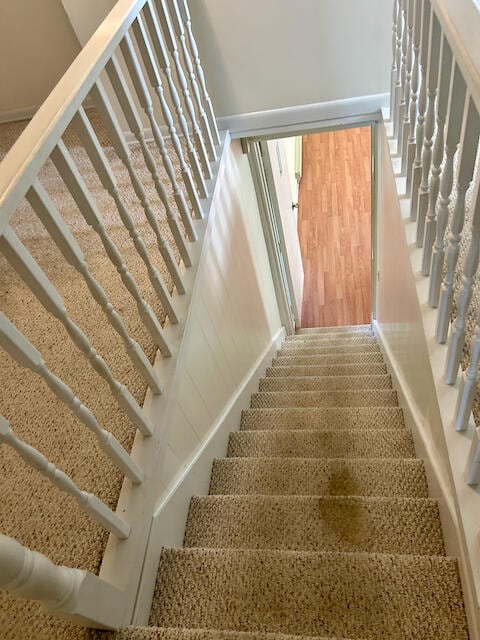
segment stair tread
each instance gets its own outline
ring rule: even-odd
[[[286,336],[285,342],[300,340],[319,339],[326,339],[333,338],[331,339],[343,338],[347,339],[350,338],[367,336],[368,337],[376,337],[373,329],[366,328],[355,332],[341,331],[337,331],[314,333],[316,332],[306,333],[298,333]]]
[[[349,640],[345,638],[328,638],[316,636],[301,636],[288,634],[257,632],[244,632],[228,630],[208,629],[194,629],[151,626],[147,627],[135,627],[131,626],[112,633],[102,633],[101,638],[104,640]],[[361,639],[350,638],[350,640],[359,640]]]
[[[404,429],[403,410],[399,407],[395,406],[381,407],[299,407],[251,408],[242,411],[241,430],[261,429],[260,430],[270,429],[274,431],[286,430],[319,429],[352,429],[375,428]]]
[[[213,465],[209,494],[254,494],[277,495],[327,495],[428,497],[428,489],[423,462],[417,459],[402,458],[374,459],[308,458],[230,458],[217,458]]]
[[[251,395],[251,408],[268,407],[288,407],[342,406],[394,406],[398,404],[398,399],[395,389],[367,389],[365,390],[353,390],[303,391],[299,390],[291,391],[261,391]]]
[[[277,432],[272,430],[244,430],[231,433],[229,438],[228,457],[271,457],[340,458],[397,458],[404,457],[411,458],[415,457],[415,452],[412,435],[406,430],[359,429],[347,431],[326,430],[322,431],[316,430],[285,430]]]
[[[360,364],[383,363],[383,357],[380,351],[359,352],[337,353],[308,353],[304,354],[293,351],[277,355],[272,361],[272,366],[290,366],[293,364],[307,365],[346,364]]]
[[[433,556],[264,550],[190,549],[164,549],[161,558],[150,624],[162,626],[198,627],[291,633],[323,636],[367,637],[373,640],[382,639],[402,640],[406,638],[447,640],[468,638],[463,601],[456,562],[452,558]]]
[[[310,376],[335,377],[369,375],[379,375],[387,373],[386,365],[379,363],[374,363],[370,364],[316,365],[302,365],[272,366],[267,368],[266,377],[277,376],[281,377],[294,376]]]
[[[286,339],[283,344],[284,347],[293,347],[300,344],[325,345],[343,345],[367,344],[376,343],[377,339],[373,333],[359,333],[343,335],[336,334],[320,335],[298,335],[292,336]]]
[[[302,343],[298,345],[286,345],[285,342],[277,353],[277,356],[297,354],[306,355],[326,355],[330,354],[341,355],[351,355],[374,352],[375,353],[380,353],[380,349],[378,343],[346,345],[333,345],[329,346],[325,345],[320,346],[306,345]]]
[[[372,330],[372,324],[362,324],[360,325],[343,325],[323,327],[317,327],[301,328],[297,329],[296,334],[297,335],[316,333],[322,333],[341,332],[350,333],[358,331]]]
[[[427,498],[318,496],[309,496],[219,495],[213,496],[197,496],[192,498],[187,522],[184,546],[188,547],[274,549],[283,549],[321,551],[362,551],[397,554],[445,555],[437,501]]]
[[[330,390],[334,391],[347,390],[382,389],[392,389],[392,383],[390,375],[384,374],[364,375],[346,376],[299,376],[292,375],[283,377],[277,376],[273,377],[269,376],[260,380],[259,385],[259,391],[296,390],[304,391],[313,390]]]

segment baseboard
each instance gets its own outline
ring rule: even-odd
[[[217,120],[220,130],[229,130],[232,138],[248,137],[271,134],[286,129],[291,132],[303,130],[308,127],[313,128],[331,126],[351,126],[357,123],[374,120],[378,114],[389,102],[389,94],[378,94],[338,100],[268,110],[221,117]]]
[[[134,617],[133,625],[145,625],[148,621],[153,595],[160,556],[162,547],[182,547],[187,515],[191,497],[208,493],[212,464],[214,458],[226,456],[229,433],[239,429],[242,410],[249,407],[252,393],[258,390],[259,380],[264,376],[267,369],[285,337],[285,331],[283,327],[277,332],[231,396],[222,413],[211,427],[209,433],[192,456],[190,461],[159,499],[154,515]]]
[[[24,107],[11,110],[5,111],[0,112],[0,124],[4,124],[17,121],[28,120],[32,118],[41,105],[34,105],[32,106]]]

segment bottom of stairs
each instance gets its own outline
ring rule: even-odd
[[[149,627],[130,627],[108,635],[116,640],[309,640],[468,640],[468,632],[456,558],[446,557],[437,501],[429,498],[423,461],[416,459],[412,437],[405,427],[402,413],[370,327],[309,330],[287,340],[243,415],[239,432],[231,434],[227,457],[214,461],[209,495],[192,497],[183,548],[162,550]]]

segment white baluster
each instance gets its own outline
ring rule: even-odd
[[[422,260],[422,275],[428,276],[430,272],[433,245],[436,233],[436,227],[437,223],[436,212],[444,154],[444,134],[452,74],[452,51],[444,38],[440,66],[440,73],[437,106],[437,132],[433,148],[432,166],[430,179],[428,199],[428,210],[425,227],[424,246]]]
[[[390,92],[390,118],[392,122],[395,120],[395,90],[397,79],[397,66],[396,62],[397,54],[397,29],[399,17],[400,15],[399,0],[393,0],[393,10],[392,33],[392,58]]]
[[[94,299],[104,312],[111,325],[122,339],[128,354],[134,364],[154,393],[161,393],[161,388],[154,370],[138,343],[130,337],[120,316],[108,299],[103,289],[97,281],[91,274],[82,251],[49,197],[39,182],[35,180],[26,195],[27,199],[63,255],[66,261],[82,275]]]
[[[201,130],[205,139],[209,157],[214,162],[217,158],[214,143],[209,124],[204,108],[195,72],[187,44],[183,20],[178,4],[175,0],[169,0],[170,4],[170,13],[173,25],[180,42],[183,57],[194,96],[199,115]],[[211,169],[208,162],[208,158],[203,158],[203,160],[201,155],[202,165],[205,171],[211,175]]]
[[[4,315],[0,312],[0,346],[21,366],[29,369],[40,376],[58,398],[68,406],[76,417],[89,429],[93,432],[97,439],[100,447],[118,468],[135,483],[143,482],[144,476],[143,472],[113,435],[101,427],[92,412],[82,404],[69,387],[49,370],[40,353],[17,329]]]
[[[480,128],[480,119],[476,107],[470,97],[468,103],[467,112],[463,129],[458,168],[455,206],[451,222],[449,240],[446,257],[446,273],[442,283],[439,307],[437,318],[436,337],[438,343],[446,343],[451,315],[454,292],[453,288],[460,247],[461,236],[465,218],[465,205],[466,193],[472,181],[479,140]]]
[[[177,77],[191,124],[195,146],[199,152],[200,157],[206,157],[202,136],[196,119],[195,112],[180,59],[175,35],[166,3],[161,1],[156,3],[162,27],[162,34],[165,39],[164,43],[173,58]],[[184,115],[176,88],[172,89],[175,85],[171,72],[168,54],[165,59],[159,58],[160,65],[164,70],[169,86],[170,94],[175,106],[180,126],[186,142],[190,162],[201,197],[208,197],[208,192],[197,155],[191,141],[187,121]],[[159,47],[150,31],[155,52],[159,55]],[[144,7],[145,18],[148,22],[148,2]],[[153,17],[154,10],[150,10],[150,17]]]
[[[405,165],[402,172],[404,173],[406,168],[406,191],[407,195],[411,195],[412,187],[413,163],[415,158],[416,140],[417,106],[419,83],[419,65],[421,34],[422,26],[423,0],[414,0],[414,16],[413,39],[413,64],[411,80],[411,93],[409,122],[409,136],[404,155],[405,161]]]
[[[406,25],[405,29],[406,35],[406,54],[405,77],[405,81],[403,98],[404,106],[403,119],[400,123],[398,152],[402,158],[402,174],[406,175],[407,167],[406,168],[408,141],[410,126],[410,113],[411,87],[413,60],[413,34],[414,12],[414,0],[406,0]]]
[[[472,410],[480,379],[478,368],[480,361],[480,317],[477,317],[476,330],[475,335],[471,342],[470,351],[470,361],[469,366],[466,372],[461,374],[461,383],[458,392],[456,409],[455,410],[455,427],[457,431],[463,431],[467,428]]]
[[[123,593],[97,576],[84,570],[56,565],[41,553],[28,549],[12,538],[0,534],[0,588],[6,590],[14,596],[31,600],[38,600],[49,613],[70,620],[75,624],[104,629],[114,629],[121,626],[124,602]]]
[[[196,217],[201,219],[204,215],[197,191],[195,187],[190,169],[185,160],[183,149],[176,130],[170,107],[166,99],[163,85],[145,30],[140,14],[133,24],[133,29],[151,85],[159,101],[163,117],[168,128],[175,151],[179,160],[184,181]],[[149,2],[144,5],[143,12],[160,68],[162,69],[166,77],[170,95],[187,148],[188,157],[201,195],[206,198],[207,192],[196,154],[191,141],[188,126],[174,81],[168,55],[160,28],[154,11]]]
[[[161,229],[154,211],[145,191],[144,187],[132,164],[130,148],[127,143],[123,132],[112,126],[111,114],[107,113],[106,104],[99,99],[98,90],[94,85],[91,91],[92,98],[98,111],[99,111],[111,142],[124,166],[127,170],[135,193],[142,206],[146,218],[157,240],[157,246],[165,264],[179,293],[185,293],[185,289],[180,271],[168,243],[163,236]]]
[[[462,287],[457,299],[457,316],[453,326],[449,341],[446,367],[445,380],[446,384],[454,384],[457,378],[458,368],[460,364],[466,333],[467,314],[473,293],[473,282],[478,268],[480,256],[480,182],[474,196],[472,205],[471,239],[467,255],[465,259],[463,270]]]
[[[468,456],[464,474],[464,479],[467,485],[472,486],[477,486],[480,482],[480,434],[478,428],[473,433],[472,441]]]
[[[455,64],[449,99],[449,110],[445,150],[445,162],[441,180],[439,204],[437,216],[437,222],[436,237],[433,249],[429,294],[429,306],[433,308],[438,306],[439,301],[445,250],[445,236],[449,214],[449,207],[453,185],[454,169],[454,159],[460,140],[463,117],[465,108],[466,86],[459,68]]]
[[[422,179],[418,195],[417,218],[417,228],[416,243],[417,247],[423,247],[426,214],[428,209],[429,191],[429,180],[432,158],[433,137],[435,132],[435,104],[438,86],[439,70],[439,61],[441,53],[441,49],[442,39],[440,26],[435,14],[432,14],[429,39],[430,39],[427,82],[428,105],[425,119],[424,132],[424,144],[422,154]]]
[[[4,417],[0,416],[0,441],[12,447],[22,458],[28,464],[36,469],[62,491],[72,496],[76,501],[80,508],[97,522],[119,538],[124,539],[128,538],[130,528],[128,524],[117,515],[94,494],[80,490],[70,477],[60,470],[36,449],[19,438],[12,429],[9,423]]]
[[[138,404],[125,386],[115,379],[107,364],[96,351],[86,335],[73,321],[69,316],[63,299],[47,278],[39,266],[11,229],[7,228],[0,238],[0,249],[13,268],[29,287],[47,311],[61,322],[70,336],[73,342],[85,355],[94,369],[109,385],[113,396],[132,422],[143,434],[148,436],[153,433],[153,427]]]
[[[114,174],[92,127],[82,107],[73,118],[72,123],[98,175],[103,186],[110,195],[114,201],[121,219],[133,241],[138,254],[146,266],[151,284],[161,303],[172,323],[178,322],[175,310],[169,293],[161,275],[152,263],[146,246],[136,227],[132,218],[125,205]],[[105,113],[111,114],[111,130],[118,130],[119,126],[109,102],[105,102]],[[108,100],[102,86],[97,99]]]
[[[178,4],[182,18],[186,26],[190,48],[191,49],[202,93],[203,102],[207,115],[215,145],[220,145],[220,137],[211,100],[207,90],[205,77],[201,63],[195,38],[193,32],[191,18],[188,5],[187,0],[178,0]]]
[[[177,217],[172,210],[164,187],[160,178],[155,160],[145,140],[142,123],[135,104],[133,100],[116,56],[114,54],[105,67],[109,80],[112,84],[129,126],[139,144],[146,165],[152,177],[155,188],[165,208],[169,228],[185,265],[191,266],[191,262],[184,236]],[[167,243],[166,260],[169,272],[171,268],[172,278],[178,291],[182,292],[183,285],[181,273]],[[132,72],[131,67],[132,60],[131,56],[124,56],[135,86],[137,78]],[[127,33],[126,37],[130,41]]]
[[[428,0],[424,0],[423,5],[422,26],[422,30],[420,50],[420,56],[421,82],[417,105],[418,110],[415,136],[416,140],[415,159],[412,172],[411,185],[411,212],[410,219],[413,221],[417,220],[418,204],[418,196],[422,175],[422,154],[424,139],[424,130],[425,116],[427,101],[427,71],[429,47],[429,43],[430,23],[432,15],[430,4]]]
[[[397,23],[397,33],[396,56],[396,71],[397,69],[395,88],[395,103],[393,123],[394,129],[393,133],[395,138],[398,138],[399,133],[400,113],[400,106],[402,98],[403,89],[402,82],[402,59],[403,31],[404,27],[403,14],[403,3],[407,0],[399,0]]]

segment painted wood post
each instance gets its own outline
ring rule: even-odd
[[[76,417],[89,429],[94,433],[102,450],[122,472],[134,483],[139,483],[143,481],[144,477],[143,471],[133,460],[116,438],[112,434],[101,427],[93,414],[74,394],[70,387],[50,371],[40,353],[14,325],[8,320],[4,314],[0,312],[0,346],[21,366],[29,369],[41,377],[56,396],[60,400],[68,406]]]
[[[76,624],[101,629],[115,629],[121,626],[125,596],[119,590],[93,574],[83,570],[56,565],[44,555],[23,546],[13,538],[0,534],[0,588],[19,598],[40,601],[47,612],[69,620]]]
[[[102,526],[119,538],[124,539],[129,538],[130,526],[116,514],[95,495],[80,489],[69,476],[59,469],[42,454],[17,436],[6,419],[0,415],[0,441],[12,447],[25,462],[36,469],[62,491],[73,497],[81,509]]]
[[[403,31],[404,27],[403,16],[403,3],[407,0],[398,0],[397,29],[396,58],[396,72],[395,95],[395,103],[393,123],[393,130],[394,138],[399,138],[400,109],[403,89],[402,84],[403,46]]]
[[[405,81],[403,97],[403,101],[405,106],[403,114],[403,119],[400,123],[398,152],[402,158],[402,167],[401,171],[404,176],[407,172],[407,152],[410,128],[410,115],[411,89],[413,58],[413,36],[414,14],[414,0],[406,0],[407,4],[406,11],[406,54]]]
[[[406,191],[407,195],[411,195],[412,183],[413,165],[415,157],[416,140],[415,136],[417,117],[417,107],[419,83],[419,62],[421,35],[422,22],[423,0],[414,0],[414,11],[412,40],[413,54],[411,81],[411,94],[409,120],[409,133],[407,143],[404,148],[404,153],[402,159],[403,168],[402,173],[406,173]]]
[[[134,364],[154,393],[161,393],[161,388],[157,376],[151,364],[138,343],[129,335],[121,317],[110,302],[103,289],[98,282],[91,274],[82,251],[49,197],[39,182],[35,180],[26,195],[27,199],[56,244],[67,262],[80,273],[88,287],[94,299],[101,308],[111,325],[121,338],[125,346],[127,353]]]
[[[466,193],[472,181],[479,142],[480,128],[480,118],[476,107],[471,98],[469,98],[460,147],[456,191],[456,201],[450,227],[450,232],[446,258],[446,271],[442,284],[437,318],[436,335],[437,342],[444,344],[447,339],[452,309],[454,290],[453,288],[460,247],[461,236],[465,219],[465,205]]]
[[[442,36],[439,22],[434,13],[432,13],[429,38],[430,42],[428,61],[427,84],[428,103],[424,128],[424,141],[422,155],[422,178],[418,195],[416,247],[423,247],[426,215],[428,209],[429,195],[429,181],[432,158],[433,137],[435,132],[435,105],[437,93],[439,74],[439,64],[442,46]]]
[[[429,47],[430,24],[432,13],[429,0],[424,0],[423,5],[422,26],[419,63],[420,61],[421,79],[420,90],[417,105],[417,119],[415,135],[416,142],[415,157],[412,173],[411,184],[411,210],[410,219],[413,221],[417,220],[418,206],[418,196],[422,175],[422,153],[424,141],[424,130],[425,116],[427,101],[427,71]]]
[[[466,484],[470,486],[477,486],[480,482],[480,433],[477,427],[474,432],[465,470],[464,477]]]
[[[202,165],[205,175],[211,174],[211,168],[207,160],[216,161],[217,156],[209,123],[204,107],[194,68],[187,43],[183,19],[178,4],[175,0],[169,0],[170,14],[175,32],[180,42],[180,46],[187,73],[193,93],[197,110],[199,115],[201,132],[203,136],[208,153],[208,157],[202,158],[201,154]]]
[[[153,264],[146,246],[135,224],[133,219],[125,205],[114,174],[90,122],[83,109],[81,107],[74,117],[72,123],[95,169],[104,188],[113,199],[122,222],[126,228],[140,257],[145,265],[153,288],[169,318],[174,324],[178,321],[171,297],[161,275]],[[111,114],[112,118],[111,124],[113,128],[118,129],[120,125],[116,119],[109,103],[106,103],[106,113]],[[98,96],[98,100],[108,100],[102,86]]]
[[[93,87],[91,93],[96,107],[100,113],[111,142],[124,166],[127,169],[135,194],[140,202],[146,218],[156,238],[158,250],[171,276],[176,288],[179,293],[185,293],[185,289],[180,271],[168,243],[165,239],[163,235],[155,213],[149,200],[144,187],[132,163],[130,148],[127,143],[124,136],[123,131],[112,126],[112,121],[111,114],[106,113],[106,104],[98,99],[98,92],[97,87]],[[111,69],[109,62],[106,66]]]
[[[16,272],[28,286],[46,310],[61,322],[77,348],[84,354],[94,370],[107,382],[116,401],[132,422],[144,435],[149,436],[153,434],[153,426],[127,388],[117,380],[104,360],[95,349],[88,338],[80,328],[69,316],[63,299],[53,286],[39,266],[12,230],[8,227],[0,238],[0,250]]]
[[[445,377],[446,384],[454,384],[457,378],[458,370],[462,356],[462,352],[465,341],[466,331],[467,315],[473,293],[473,282],[477,272],[480,258],[480,183],[476,189],[472,203],[471,222],[471,238],[468,251],[463,268],[463,284],[457,300],[457,315],[452,330],[449,341]]]
[[[399,0],[393,0],[392,38],[392,63],[391,70],[390,93],[390,119],[393,123],[395,119],[395,90],[397,79],[397,62],[396,64],[397,56],[397,32],[399,16],[400,15]]]
[[[178,0],[177,4],[186,27],[190,49],[192,53],[201,89],[203,102],[215,146],[220,144],[220,137],[214,112],[211,100],[207,89],[205,76],[199,55],[197,44],[193,33],[190,13],[187,0]]]
[[[422,264],[422,275],[428,276],[430,272],[433,245],[436,234],[437,216],[437,204],[440,186],[440,179],[444,157],[445,124],[446,120],[452,75],[452,51],[444,38],[440,66],[440,73],[437,104],[437,121],[435,141],[433,147],[432,165],[429,188],[428,201],[428,210],[426,220]]]
[[[185,159],[181,143],[178,136],[171,111],[165,96],[163,84],[155,62],[151,48],[146,46],[148,41],[144,36],[143,24],[139,15],[136,21],[142,30],[137,41],[152,87],[156,94],[159,101],[163,117],[166,123],[175,151],[180,163],[183,180],[196,217],[203,218],[204,214],[194,182],[194,177],[202,198],[207,196],[206,186],[198,164],[198,160],[190,138],[190,133],[173,77],[168,54],[156,16],[148,1],[144,7],[144,16],[159,64],[166,77],[170,95],[175,109],[182,134],[186,143],[188,157],[192,167],[193,175]],[[133,26],[134,34],[137,27],[134,22]]]
[[[185,265],[192,266],[184,235],[179,222],[177,214],[173,211],[158,171],[155,159],[146,142],[143,130],[143,126],[134,101],[131,96],[123,73],[117,59],[114,54],[107,66],[107,72],[117,94],[125,108],[125,113],[131,129],[140,146],[146,165],[150,172],[158,195],[165,209],[170,230]],[[128,70],[141,105],[148,115],[148,104],[151,100],[128,32],[120,45]],[[181,275],[172,253],[167,251],[166,258],[169,270],[173,268],[172,275],[175,285],[180,287],[180,293],[183,286]],[[163,145],[162,161],[169,177],[173,177],[174,189],[176,184],[177,195],[183,195],[179,188],[169,156],[164,144]],[[150,124],[154,123],[158,129],[152,107],[151,110]]]
[[[445,150],[445,162],[441,180],[437,222],[436,237],[433,249],[428,303],[431,308],[436,308],[439,302],[445,253],[445,235],[448,223],[449,209],[454,176],[454,158],[459,145],[465,108],[466,86],[463,76],[457,65],[455,65],[452,80],[449,99],[449,111]]]
[[[474,402],[475,396],[477,394],[480,377],[478,369],[480,361],[480,317],[477,317],[475,336],[471,341],[469,352],[470,356],[470,360],[468,368],[466,372],[461,372],[461,383],[458,391],[454,422],[457,431],[463,431],[467,429]]]

